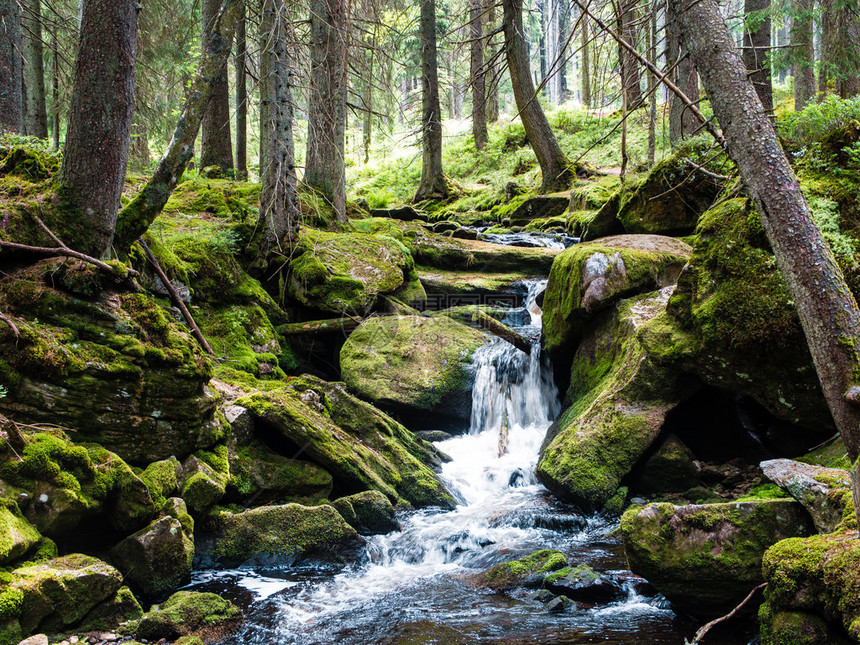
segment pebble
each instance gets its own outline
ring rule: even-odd
[[[48,637],[44,634],[37,634],[20,641],[19,645],[48,645]]]

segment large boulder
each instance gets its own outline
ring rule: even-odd
[[[673,285],[690,256],[693,248],[677,239],[653,235],[621,235],[602,239],[592,243],[575,245],[561,253],[553,264],[543,301],[543,345],[555,356],[560,356],[573,350],[581,338],[587,322],[622,298]]]
[[[348,523],[362,535],[386,534],[400,529],[399,524],[395,518],[395,511],[390,501],[380,491],[365,491],[349,496],[340,498],[334,501],[332,505]]]
[[[369,319],[351,334],[340,351],[341,374],[351,391],[385,409],[398,414],[429,415],[467,425],[471,414],[471,356],[486,340],[480,332],[446,317],[389,316]]]
[[[331,505],[309,507],[293,503],[279,506],[264,506],[236,513],[224,510],[217,511],[206,518],[198,551],[203,561],[212,560],[227,564],[241,564],[275,562],[286,565],[305,558],[345,562],[357,560],[363,542],[356,532]]]
[[[755,208],[745,199],[729,199],[708,210],[700,219],[692,257],[679,278],[665,315],[647,325],[640,337],[649,353],[660,361],[675,363],[680,369],[698,376],[709,385],[751,397],[779,419],[809,428],[810,446],[833,435],[832,419],[825,403],[796,310],[767,241]]]
[[[28,634],[38,631],[51,633],[74,625],[83,619],[90,611],[103,602],[113,598],[122,585],[122,574],[111,566],[93,557],[78,554],[74,554],[13,570],[9,590],[18,597],[17,610],[13,613],[23,633]]]
[[[787,537],[809,535],[813,528],[809,517],[801,505],[793,500],[764,499],[753,501],[703,505],[675,506],[668,503],[658,503],[628,510],[622,517],[621,528],[629,569],[645,578],[680,610],[695,615],[720,615],[733,608],[755,587],[762,582],[762,558],[769,547]]]
[[[536,219],[547,219],[557,217],[563,214],[568,210],[571,198],[569,192],[563,192],[547,195],[539,195],[528,198],[509,215],[511,225],[518,226],[523,226]]]
[[[343,386],[305,376],[291,379],[283,387],[255,393],[238,399],[237,403],[250,410],[257,422],[277,432],[299,454],[319,465],[332,475],[336,488],[348,490],[379,490],[393,502],[407,502],[415,506],[454,506],[453,499],[432,469],[441,465],[441,456],[432,445],[419,439],[390,417],[348,393]]]
[[[540,481],[552,491],[587,511],[599,510],[613,497],[624,479],[644,456],[660,433],[667,413],[688,395],[695,386],[673,369],[664,367],[649,359],[637,337],[637,328],[664,310],[671,288],[625,300],[602,315],[582,341],[573,359],[568,397],[571,404],[553,424],[544,440],[536,473]]]
[[[519,559],[494,565],[486,571],[468,576],[466,580],[470,585],[495,591],[506,591],[519,587],[541,587],[548,574],[561,570],[568,566],[568,562],[564,554],[556,550],[545,549],[533,552]]]
[[[186,591],[181,591],[174,594],[160,606],[155,607],[141,618],[136,627],[136,637],[152,643],[164,639],[173,641],[181,637],[194,636],[202,637],[207,642],[214,642],[227,637],[238,629],[243,618],[241,610],[230,602],[213,593]]]
[[[36,546],[42,537],[36,528],[29,523],[22,515],[17,504],[11,500],[0,499],[0,565],[5,565],[19,559]]]
[[[189,580],[195,551],[192,535],[187,534],[179,520],[167,516],[155,520],[148,526],[118,543],[111,552],[112,560],[118,569],[123,572],[125,580],[141,592],[144,596],[157,599],[166,595]]]
[[[764,475],[788,493],[806,508],[820,533],[832,533],[844,519],[846,513],[853,513],[851,476],[848,471],[836,468],[827,468],[803,463],[789,459],[776,459],[761,462],[760,466]]]
[[[389,237],[356,233],[329,233],[311,229],[301,235],[300,248],[304,251],[289,263],[290,272],[289,291],[292,297],[304,306],[332,314],[364,315],[368,312],[380,294],[393,293],[403,284],[407,274],[413,269],[412,259],[407,249],[400,243]]]
[[[0,442],[0,479],[19,493],[25,516],[41,533],[54,539],[60,539],[73,533],[85,519],[105,513],[107,522],[117,531],[126,533],[139,529],[154,517],[156,509],[147,487],[118,456],[98,446],[83,446],[74,444],[61,433],[51,434],[43,432],[25,436],[23,448],[16,451],[6,441]]]
[[[4,382],[9,394],[0,399],[0,410],[20,421],[49,423],[75,429],[77,441],[94,441],[133,463],[145,463],[173,455],[183,457],[199,447],[209,445],[223,431],[215,416],[215,401],[205,388],[211,374],[211,364],[185,327],[170,317],[154,299],[142,293],[117,291],[112,279],[90,265],[64,260],[46,260],[6,275],[0,283],[0,309],[14,316],[20,335],[16,336],[7,325],[0,326],[0,369],[9,376]]]
[[[547,275],[554,258],[559,254],[559,250],[540,247],[526,248],[500,245],[487,242],[454,238],[424,231],[411,240],[410,245],[416,263],[424,267],[431,267],[447,270],[466,270],[478,273],[500,273],[516,271],[540,275]]]

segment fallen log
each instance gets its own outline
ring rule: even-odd
[[[292,323],[277,326],[276,331],[285,336],[292,336],[313,333],[351,331],[357,328],[364,320],[360,318],[342,317],[340,318]]]
[[[532,350],[532,345],[529,339],[522,336],[512,329],[480,310],[475,310],[472,315],[472,321],[477,324],[483,329],[491,333],[508,342],[528,355],[530,355]]]

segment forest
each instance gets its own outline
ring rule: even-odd
[[[240,645],[545,643],[839,645],[860,642],[860,10],[857,0],[340,0],[0,0],[0,645],[143,643]]]

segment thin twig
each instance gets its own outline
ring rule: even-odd
[[[711,629],[717,625],[729,620],[735,616],[753,597],[757,592],[763,589],[767,586],[767,582],[764,582],[752,589],[745,599],[728,614],[724,616],[711,621],[698,630],[692,642],[685,641],[685,645],[697,645]]]
[[[20,331],[10,318],[2,313],[0,313],[0,321],[1,321],[7,324],[14,334],[16,338],[20,337]]]

